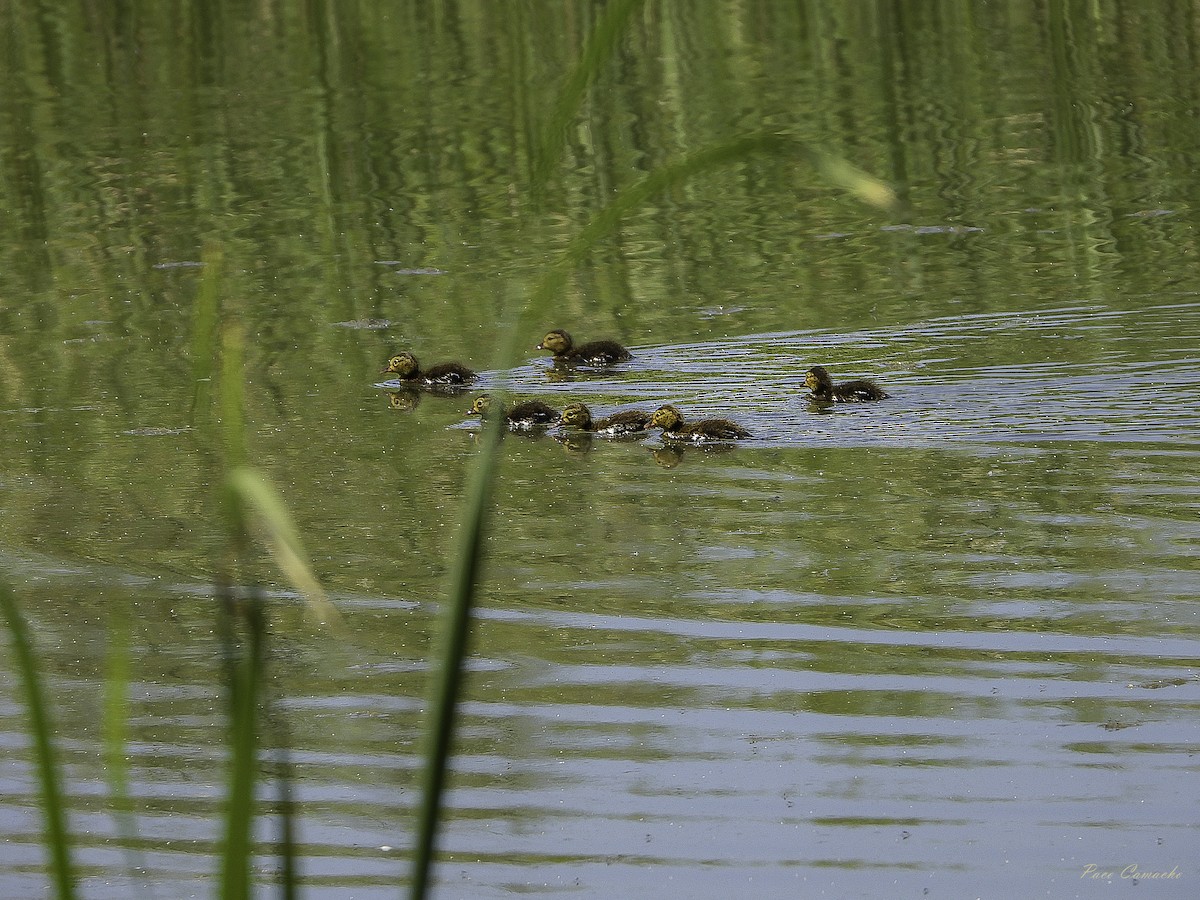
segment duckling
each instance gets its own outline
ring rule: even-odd
[[[477,373],[456,362],[446,362],[435,365],[425,370],[421,369],[417,359],[412,353],[406,351],[390,357],[385,368],[380,374],[394,374],[402,381],[433,386],[455,386],[469,384],[477,378]]]
[[[810,389],[813,399],[821,402],[840,401],[844,402],[861,401],[874,401],[884,399],[890,396],[874,382],[869,380],[856,380],[834,385],[826,369],[820,366],[814,366],[805,374],[805,386]]]
[[[593,420],[590,411],[584,403],[573,403],[565,407],[558,424],[574,426],[585,432],[613,435],[625,435],[643,432],[648,428],[651,418],[650,414],[640,410],[623,411],[599,420]]]
[[[540,400],[523,401],[509,408],[499,401],[494,400],[489,394],[482,394],[474,400],[468,414],[488,418],[496,411],[503,415],[509,429],[524,430],[555,424],[560,416],[559,412]]]
[[[749,437],[751,432],[726,419],[706,419],[690,424],[686,424],[682,415],[675,406],[665,405],[656,410],[652,417],[649,427],[663,428],[663,438],[696,442],[713,441],[726,441]]]
[[[571,335],[564,330],[556,329],[547,333],[535,349],[548,350],[553,354],[555,362],[574,364],[605,366],[631,359],[633,355],[624,347],[613,340],[598,340],[575,347]]]

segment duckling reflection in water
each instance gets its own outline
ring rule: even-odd
[[[510,407],[484,393],[474,399],[468,415],[478,415],[486,419],[498,414],[503,416],[508,428],[514,430],[526,430],[545,427],[556,423],[560,417],[559,411],[539,400],[527,400]]]
[[[421,400],[421,394],[418,390],[411,388],[402,388],[398,390],[391,390],[387,391],[389,407],[392,409],[404,411],[410,411],[416,408],[419,404]]]
[[[602,419],[594,420],[588,407],[582,403],[573,403],[565,407],[558,424],[575,427],[585,432],[609,436],[621,436],[639,434],[647,430],[651,421],[651,414],[638,410],[623,411]]]
[[[850,381],[835,386],[826,369],[820,366],[814,366],[805,374],[805,385],[811,392],[812,399],[819,402],[862,402],[886,399],[890,396],[874,381],[863,379]]]
[[[650,449],[651,454],[655,462],[662,468],[671,469],[681,464],[686,453],[696,453],[709,454],[733,452],[734,448],[727,441],[719,442],[700,443],[692,447],[678,441],[673,441],[655,446]]]
[[[666,405],[656,410],[651,420],[649,428],[662,428],[664,439],[700,443],[712,441],[728,441],[750,437],[750,432],[730,420],[717,418],[701,420],[690,424],[686,423],[682,414],[675,406]]]
[[[632,354],[624,347],[613,340],[597,340],[576,347],[570,334],[564,330],[556,329],[547,333],[535,349],[551,351],[556,363],[577,364],[599,366],[606,366],[632,359]]]
[[[565,431],[550,435],[554,440],[561,444],[568,453],[590,453],[594,448],[595,436],[592,432],[578,431]]]
[[[682,462],[686,449],[676,444],[664,444],[653,448],[651,454],[657,464],[662,468],[671,469],[676,467]]]
[[[405,351],[390,357],[380,374],[392,374],[402,381],[434,388],[453,389],[470,384],[477,378],[477,374],[462,364],[455,362],[447,362],[438,364],[426,369],[421,368],[417,359],[412,353]]]

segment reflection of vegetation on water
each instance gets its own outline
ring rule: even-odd
[[[332,620],[267,473],[317,480],[310,460],[350,458],[352,491],[326,493],[299,513],[313,523],[346,520],[377,468],[442,498],[462,495],[460,469],[442,458],[462,437],[428,448],[385,426],[367,453],[344,444],[337,415],[314,416],[293,446],[264,427],[247,448],[246,423],[272,423],[307,407],[316,370],[342,377],[329,410],[353,403],[349,385],[378,366],[372,344],[313,324],[396,322],[431,345],[478,346],[480,329],[505,320],[513,342],[586,313],[607,327],[691,336],[680,305],[724,301],[732,269],[758,269],[723,315],[745,334],[785,309],[802,326],[856,322],[849,297],[862,288],[870,315],[901,307],[913,321],[949,298],[964,314],[990,309],[999,297],[1100,294],[1105,276],[1163,248],[1163,210],[1124,214],[1138,198],[1129,166],[1161,167],[1163,203],[1185,193],[1186,180],[1145,148],[1195,146],[1195,121],[1163,115],[1172,91],[1154,73],[1195,70],[1192,45],[1146,38],[1157,27],[1188,33],[1189,7],[1121,18],[1131,44],[1166,58],[1131,65],[1112,50],[1115,31],[1077,42],[1069,9],[977,9],[957,25],[925,12],[900,25],[891,7],[828,7],[808,22],[800,6],[658,7],[629,27],[639,2],[607,3],[557,95],[544,89],[589,25],[571,4],[552,28],[498,29],[499,5],[458,3],[389,28],[382,15],[274,4],[144,8],[3,6],[0,20],[26,54],[9,62],[0,107],[14,143],[0,191],[13,239],[4,245],[5,308],[0,311],[0,392],[31,410],[28,429],[3,428],[5,450],[58,489],[9,518],[25,536],[100,521],[135,570],[151,559],[196,572],[211,558],[224,584],[255,585],[266,572],[248,537],[258,532],[319,619]],[[751,597],[766,575],[797,579],[797,557],[812,561],[826,599],[797,598],[787,611],[819,626],[1042,632],[1104,625],[1099,612],[977,614],[972,584],[895,609],[895,598],[924,589],[930,565],[953,550],[999,560],[982,574],[1002,584],[1005,553],[1037,558],[1066,540],[1056,517],[1113,502],[1105,487],[1124,478],[1120,462],[1093,448],[1036,468],[888,453],[856,461],[803,450],[777,466],[814,482],[739,481],[754,503],[722,496],[707,509],[716,533],[746,526],[740,544],[777,568],[727,562],[747,591],[735,598],[713,595],[707,612],[727,622],[770,623],[780,608]],[[246,893],[256,771],[272,659],[262,596],[219,592],[232,757],[223,878],[226,897]],[[467,494],[452,582],[434,765],[444,774],[484,528],[496,444],[485,433]],[[620,532],[657,538],[654,564],[716,575],[684,554],[704,533],[678,504],[643,495],[602,495],[606,514],[570,522],[601,565],[620,561]],[[826,182],[879,190],[824,154],[822,145],[889,167],[916,216],[958,219],[983,212],[986,230],[966,223],[900,225],[862,252],[878,222],[844,220],[827,196],[796,197],[796,159],[810,161]],[[129,660],[114,630],[105,717],[107,771],[121,807]],[[562,520],[520,507],[537,489],[514,467],[501,471],[518,500],[502,539],[530,556],[550,544]],[[992,349],[1006,363],[1111,352],[1112,335],[1076,328],[1069,352],[1013,327]],[[414,525],[395,537],[405,565],[440,571],[445,547]],[[7,591],[2,598],[29,704],[41,711],[34,656]],[[892,712],[876,694],[788,697],[787,708]],[[587,96],[611,55],[661,89],[636,98],[625,84]],[[61,806],[43,784],[58,891],[71,882]],[[1035,66],[999,71],[1013,60],[1044,59],[1059,85],[1049,107],[1020,87],[1042,77]],[[717,450],[654,446],[660,466],[700,470]],[[877,650],[899,668],[938,674],[929,646]],[[615,453],[595,454],[581,478],[642,477]],[[1006,50],[967,58],[962,34],[1006,34]],[[720,227],[695,228],[696,213],[750,224],[733,251]],[[438,412],[390,392],[391,426]],[[836,643],[803,645],[823,670],[850,671]],[[64,553],[87,557],[94,547],[87,528],[70,528],[59,539]],[[461,127],[460,90],[475,91],[490,118]],[[546,654],[562,664],[575,661],[575,634],[553,636]],[[642,649],[686,662],[686,643],[653,636]],[[104,441],[105,432],[180,435],[174,444]],[[784,543],[787,531],[808,535],[810,504],[822,509],[820,541]],[[431,858],[438,790],[428,790],[422,846]],[[796,221],[828,238],[830,253],[814,254],[797,237]],[[947,698],[912,692],[903,706],[934,715]],[[1151,98],[1147,113],[1110,109],[1104,96]],[[1015,99],[1001,108],[985,85],[1002,74]],[[762,107],[748,107],[733,85],[767,86]],[[665,245],[665,266],[645,266],[639,243]],[[1003,207],[1018,181],[1041,208]],[[38,734],[54,730],[30,718],[39,769],[50,765]],[[976,238],[1025,228],[1038,236],[1022,243]],[[218,122],[225,143],[191,141],[207,122]],[[35,320],[25,348],[9,337],[21,316]],[[649,598],[645,612],[669,616],[674,596]],[[815,98],[771,71],[801,71]],[[945,471],[952,470],[964,495],[943,500]],[[436,203],[471,211],[459,221],[437,216]],[[1126,139],[1138,147],[1127,160],[1104,150]],[[1017,583],[1008,594],[1034,605],[1039,592]],[[509,441],[504,455],[557,448]],[[583,454],[592,438],[568,435],[563,447]],[[678,688],[668,699],[686,708],[699,693]],[[313,96],[311,108],[276,102],[282,96]],[[621,266],[588,265],[596,255],[621,255]],[[946,143],[899,140],[926,129]],[[364,77],[400,90],[357,90]],[[1061,592],[1068,600],[1095,590],[1084,583]],[[96,472],[128,473],[117,489]],[[515,354],[502,346],[493,361],[503,369]],[[1068,564],[1095,547],[1068,546]],[[601,133],[601,118],[633,133]],[[147,428],[189,421],[192,431]],[[1147,292],[1167,275],[1148,271]]]
[[[230,762],[219,895],[228,898],[249,896],[251,884],[252,825],[255,819],[261,727],[271,720],[265,691],[270,650],[264,599],[254,590],[237,597],[231,586],[256,583],[250,538],[260,534],[279,568],[308,600],[326,628],[337,629],[338,617],[311,572],[297,532],[274,486],[248,463],[243,361],[248,313],[235,299],[238,284],[229,275],[227,261],[243,254],[236,242],[224,237],[185,267],[202,273],[191,316],[190,422],[223,472],[218,497],[225,537],[219,553],[218,625],[228,703]],[[429,737],[428,762],[411,875],[411,894],[422,897],[427,887],[465,660],[472,601],[481,559],[489,492],[497,455],[499,422],[493,422],[482,440],[468,485],[451,572],[434,700],[426,730]],[[507,314],[495,360],[503,368],[515,358],[517,338],[552,306],[567,277],[598,242],[614,232],[620,220],[653,197],[706,170],[736,162],[754,152],[785,150],[786,142],[775,134],[747,136],[685,154],[622,190],[569,243],[545,270],[529,300]],[[529,210],[540,215],[555,205],[549,186],[588,86],[618,46],[639,0],[620,0],[603,9],[530,149]],[[47,837],[60,896],[71,896],[73,884],[64,816],[34,656],[14,600],[4,588],[3,606],[26,680],[47,821]],[[283,837],[278,843],[287,889],[295,880],[289,802],[279,808]],[[121,760],[126,706],[116,701],[109,706],[110,760]],[[387,394],[393,409],[414,410],[421,397],[404,389]],[[118,761],[110,773],[116,797],[126,797],[124,768]],[[126,666],[115,656],[113,687],[124,691]],[[155,265],[163,273],[185,270],[184,264],[169,260]],[[282,796],[290,796],[288,769],[277,771]],[[444,273],[430,267],[403,267],[402,273]],[[564,439],[567,447],[583,449],[583,438]],[[843,181],[862,186],[867,180],[854,174]],[[374,317],[348,316],[346,322],[369,321]],[[827,174],[841,170],[825,164]]]

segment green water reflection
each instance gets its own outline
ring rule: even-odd
[[[474,438],[464,396],[390,405],[376,373],[394,348],[487,370],[483,381],[558,404],[583,398],[596,413],[663,402],[743,420],[755,437],[734,451],[656,452],[657,441],[562,443],[549,436],[505,440],[446,848],[447,896],[505,896],[518,889],[603,897],[669,888],[675,896],[894,896],[940,886],[957,897],[1003,883],[1005,896],[1075,896],[1084,865],[1190,866],[1194,811],[1178,791],[1197,737],[1200,374],[1197,233],[1200,70],[1195,4],[725,2],[644,5],[588,89],[541,192],[532,190],[533,146],[598,12],[591,3],[0,5],[0,565],[17,586],[52,680],[88,896],[122,896],[145,881],[177,893],[206,890],[218,834],[224,732],[211,586],[223,540],[214,493],[222,471],[220,423],[210,408],[193,417],[192,342],[206,246],[222,252],[221,318],[245,329],[248,452],[290,503],[320,579],[348,621],[345,641],[317,629],[265,559],[255,574],[272,589],[273,689],[298,765],[304,881],[323,896],[391,896],[406,873],[428,657]],[[843,159],[895,186],[902,204],[883,213],[828,185],[803,152],[755,153],[656,193],[588,251],[552,302],[533,312],[518,367],[496,371],[500,330],[580,232],[622,191],[689,154],[762,131]],[[131,761],[141,838],[121,840],[109,814],[98,717],[108,646],[120,620],[132,629]],[[45,892],[21,713],[5,656],[0,731],[23,763],[0,783],[10,854],[0,866],[0,895]],[[532,347],[550,326],[630,344],[636,359],[607,375],[557,380]],[[894,398],[869,408],[814,410],[801,398],[802,372],[811,364],[883,381]],[[1193,896],[1196,873],[1153,885],[1156,896]],[[127,874],[121,848],[145,850],[149,874]]]

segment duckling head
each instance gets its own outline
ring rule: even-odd
[[[566,406],[563,410],[558,424],[574,426],[587,429],[592,423],[592,417],[588,408],[584,403],[573,403]]]
[[[467,411],[469,415],[476,415],[485,416],[489,415],[495,405],[492,397],[488,394],[482,394],[475,398],[469,410]]]
[[[568,353],[574,344],[570,334],[563,330],[557,329],[547,333],[535,349],[547,350],[556,356]]]
[[[815,392],[822,388],[828,388],[832,386],[832,381],[827,371],[822,366],[814,366],[808,370],[805,376],[805,384],[808,389]]]
[[[386,367],[380,374],[394,374],[403,379],[415,375],[419,370],[419,363],[413,354],[409,352],[403,352],[389,358]]]
[[[651,419],[650,428],[661,428],[665,431],[674,431],[680,429],[684,423],[684,418],[678,409],[671,405],[664,405],[655,411]]]

